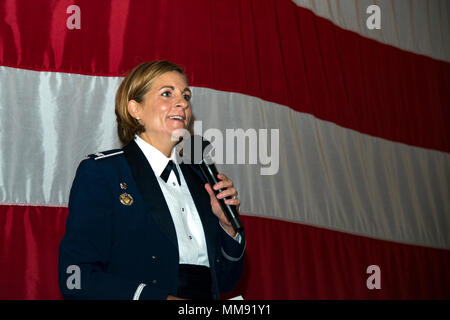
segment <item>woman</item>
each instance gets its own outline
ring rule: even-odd
[[[115,108],[119,137],[125,148],[96,154],[81,162],[74,180],[69,199],[69,213],[66,224],[66,232],[60,244],[59,257],[59,285],[64,298],[98,299],[220,299],[219,293],[232,290],[239,280],[242,272],[245,243],[244,233],[237,234],[225,216],[210,186],[202,179],[193,165],[177,164],[175,150],[176,141],[171,136],[176,129],[188,129],[192,118],[190,99],[192,95],[182,68],[168,61],[155,61],[139,65],[125,77],[117,91]],[[240,203],[232,181],[224,175],[218,174],[220,182],[215,185],[215,189],[224,189],[217,198],[233,196],[225,202],[239,207]]]

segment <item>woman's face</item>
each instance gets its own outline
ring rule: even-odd
[[[145,130],[140,136],[155,146],[162,142],[170,141],[173,131],[177,129],[188,129],[192,115],[190,100],[192,94],[183,75],[176,71],[172,71],[165,73],[154,79],[150,89],[146,94],[142,103],[136,103],[129,110],[130,114],[136,118],[144,125]]]

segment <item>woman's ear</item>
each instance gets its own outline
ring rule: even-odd
[[[129,113],[133,118],[138,119],[139,119],[139,112],[140,110],[138,102],[134,100],[130,100],[127,105],[127,109]]]

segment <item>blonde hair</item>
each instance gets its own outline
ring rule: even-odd
[[[120,140],[123,145],[126,145],[134,139],[135,135],[144,132],[145,128],[133,117],[129,113],[127,107],[129,101],[134,100],[139,103],[142,103],[145,95],[149,90],[153,81],[159,76],[167,72],[176,71],[183,75],[187,81],[184,71],[181,67],[167,60],[156,60],[158,61],[146,62],[141,64],[136,67],[130,72],[126,76],[121,83],[116,93],[115,102],[115,111],[117,123],[118,135]]]

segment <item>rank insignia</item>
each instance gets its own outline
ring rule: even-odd
[[[120,188],[124,190],[126,190],[128,186],[127,185],[125,182],[121,182],[120,184]]]
[[[126,193],[124,193],[120,195],[120,201],[123,205],[130,206],[132,205],[134,200],[133,199],[131,195]]]

